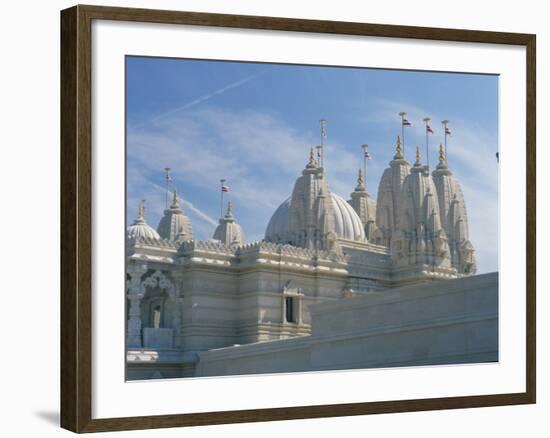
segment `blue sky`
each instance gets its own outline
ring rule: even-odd
[[[448,145],[450,167],[463,186],[470,223],[471,239],[476,249],[479,273],[498,270],[498,167],[495,157],[498,146],[498,77],[485,75],[326,67],[132,57],[127,57],[127,221],[135,219],[139,199],[146,199],[148,224],[156,227],[161,217],[165,199],[163,169],[170,166],[173,170],[173,184],[182,198],[184,209],[192,220],[195,237],[201,239],[211,238],[220,214],[220,178],[227,178],[235,217],[243,226],[248,242],[261,239],[273,210],[291,193],[294,183],[307,161],[310,146],[320,142],[319,119],[327,119],[325,161],[331,190],[347,199],[356,184],[357,169],[362,165],[361,144],[367,143],[373,159],[367,166],[367,189],[375,198],[381,173],[393,156],[396,136],[401,132],[399,112],[406,111],[413,126],[406,129],[406,157],[412,164],[416,145],[421,145],[422,159],[425,163],[425,134],[422,118],[429,116],[435,133],[430,139],[430,164],[437,162],[437,144],[444,141],[440,120],[449,119],[452,132]]]

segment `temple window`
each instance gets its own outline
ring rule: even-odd
[[[157,329],[160,328],[161,324],[161,307],[162,306],[158,305],[153,308],[153,328]]]
[[[285,297],[285,316],[286,322],[292,323],[296,323],[296,308],[295,298],[293,297]]]

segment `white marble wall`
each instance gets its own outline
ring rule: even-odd
[[[200,353],[195,375],[202,376],[319,370],[429,364],[487,362],[498,360],[498,273],[494,273],[445,281],[436,281],[406,286],[358,297],[323,303],[311,306],[312,322],[312,336],[218,349]]]

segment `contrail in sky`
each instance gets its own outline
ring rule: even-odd
[[[238,81],[232,83],[210,93],[202,96],[184,105],[180,106],[151,118],[150,122],[155,122],[175,113],[188,109],[223,93],[229,90],[240,86],[257,78],[266,72],[265,70],[259,73],[252,75],[246,77]]]
[[[183,205],[187,208],[206,221],[212,225],[217,226],[219,222],[217,221],[201,210],[188,201],[183,199],[178,196],[178,198]],[[159,185],[150,181],[148,181],[155,189],[163,193],[166,193],[166,188]]]
[[[202,211],[186,200],[180,199],[180,200],[184,205],[186,207],[190,210],[192,211],[198,216],[202,218],[212,225],[217,226],[218,222]]]

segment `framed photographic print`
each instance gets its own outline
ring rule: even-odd
[[[535,403],[535,36],[526,34],[87,6],[76,6],[61,12],[62,225],[61,426],[76,432],[135,429]]]

